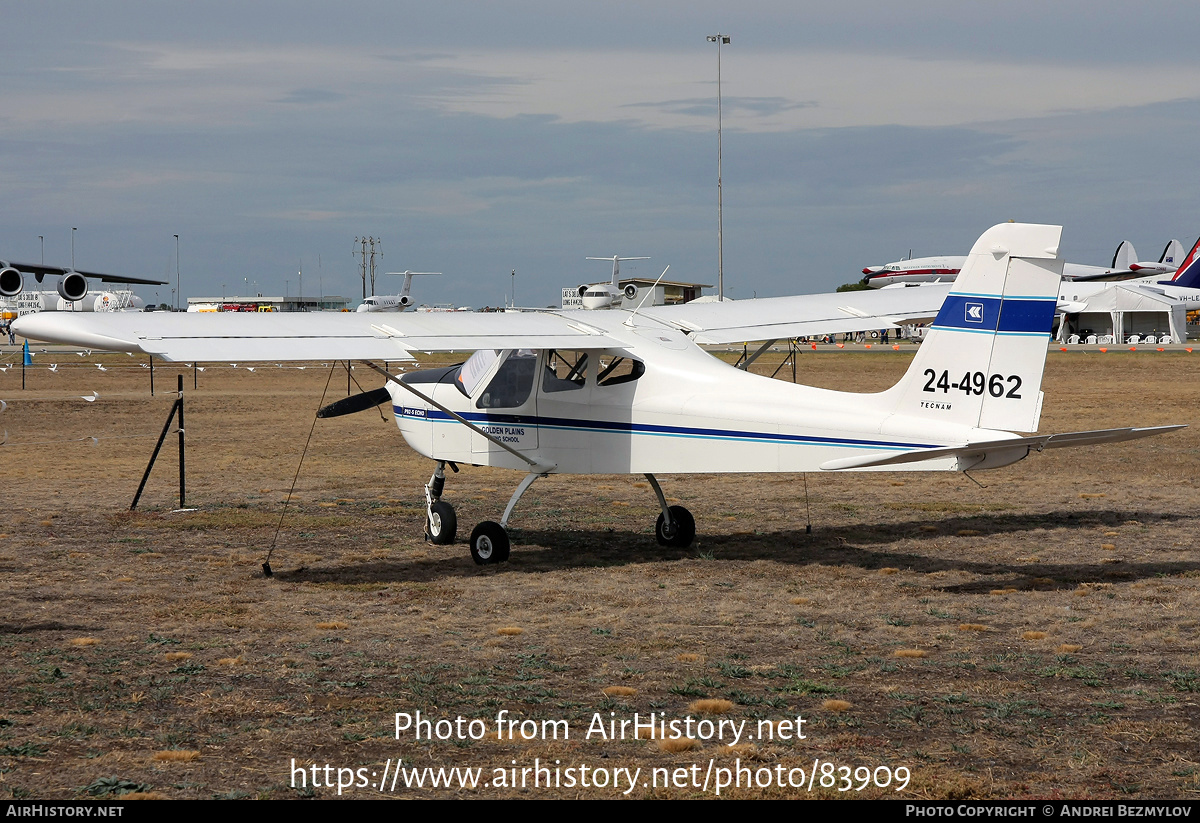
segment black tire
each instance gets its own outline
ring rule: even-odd
[[[497,564],[507,561],[510,551],[510,542],[507,532],[500,524],[490,521],[485,521],[476,526],[471,536],[470,547],[472,558],[477,565]]]
[[[679,506],[670,506],[669,510],[671,515],[673,528],[670,534],[666,533],[664,516],[660,513],[656,525],[656,537],[659,545],[685,548],[691,545],[694,540],[696,533],[695,521],[692,515],[686,508]]]
[[[442,545],[452,544],[455,540],[457,528],[457,522],[455,510],[449,503],[442,501],[436,501],[430,507],[431,517],[427,518],[426,531],[432,543]]]

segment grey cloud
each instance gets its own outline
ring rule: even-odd
[[[285,104],[312,105],[343,101],[347,95],[332,91],[319,89],[297,89],[290,92],[285,96],[274,102]]]
[[[815,101],[794,101],[779,97],[725,96],[722,101],[722,107],[732,113],[741,113],[753,116],[768,116],[787,111],[819,106]],[[621,108],[644,108],[657,110],[672,114],[702,117],[717,117],[717,102],[715,98],[704,97],[626,104]]]

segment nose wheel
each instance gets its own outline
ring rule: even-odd
[[[455,510],[450,504],[444,501],[435,501],[428,506],[426,531],[430,541],[435,544],[444,545],[452,544],[455,540],[457,529],[457,522]]]
[[[425,487],[427,505],[426,538],[434,544],[446,545],[454,542],[457,530],[457,520],[455,511],[451,504],[440,499],[444,489],[445,479],[444,469],[446,462],[438,462],[432,477]],[[458,471],[457,467],[451,462],[451,470]]]

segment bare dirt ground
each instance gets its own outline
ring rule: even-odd
[[[157,398],[148,396],[148,371],[125,356],[46,354],[21,392],[19,367],[1,374],[5,509],[0,531],[0,790],[5,796],[66,799],[115,788],[173,798],[337,796],[338,767],[350,797],[620,797],[628,786],[614,769],[642,769],[628,797],[713,797],[719,769],[783,776],[784,787],[724,787],[722,797],[839,796],[841,767],[851,768],[851,796],[910,798],[1196,798],[1200,793],[1197,723],[1200,574],[1197,474],[1200,427],[1129,444],[1049,452],[980,476],[885,473],[807,476],[813,535],[806,535],[805,477],[797,476],[665,477],[664,490],[695,513],[700,537],[689,550],[664,549],[654,542],[655,498],[641,477],[553,477],[534,484],[515,514],[512,559],[501,567],[475,567],[463,541],[477,521],[498,518],[519,475],[468,466],[448,480],[447,498],[458,507],[460,543],[446,548],[423,542],[423,485],[432,466],[406,448],[393,423],[372,412],[317,423],[290,509],[282,509],[330,369],[207,367],[195,392],[187,373],[188,503],[198,510],[175,514],[176,460],[170,438],[136,514],[127,510],[173,397],[175,367],[156,367]],[[1042,431],[1194,422],[1200,402],[1200,353],[1050,353]],[[900,376],[909,354],[803,353],[800,381],[841,389],[878,390]],[[595,718],[630,721],[635,713],[673,720],[746,721],[742,738],[662,746],[658,740],[586,736]],[[412,731],[395,734],[395,713],[482,720],[483,738],[415,740]],[[406,768],[481,767],[476,788],[392,787],[398,757]],[[568,721],[569,739],[543,725],[532,740],[495,738],[500,712],[516,720]],[[558,769],[559,787],[533,786],[535,763]],[[283,514],[270,580],[259,570]],[[346,393],[345,371],[333,371],[329,400]],[[781,722],[802,716],[803,740]],[[365,389],[380,382],[356,369]]]

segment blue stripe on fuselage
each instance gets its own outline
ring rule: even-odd
[[[830,438],[770,432],[647,424],[614,421],[490,413],[468,412],[460,416],[475,424],[525,425],[548,429],[678,437],[746,442],[765,442],[896,450],[905,450],[938,447],[943,444],[930,444],[843,438]],[[432,422],[458,422],[441,410],[427,410],[393,405],[394,416],[404,418],[423,417]]]

